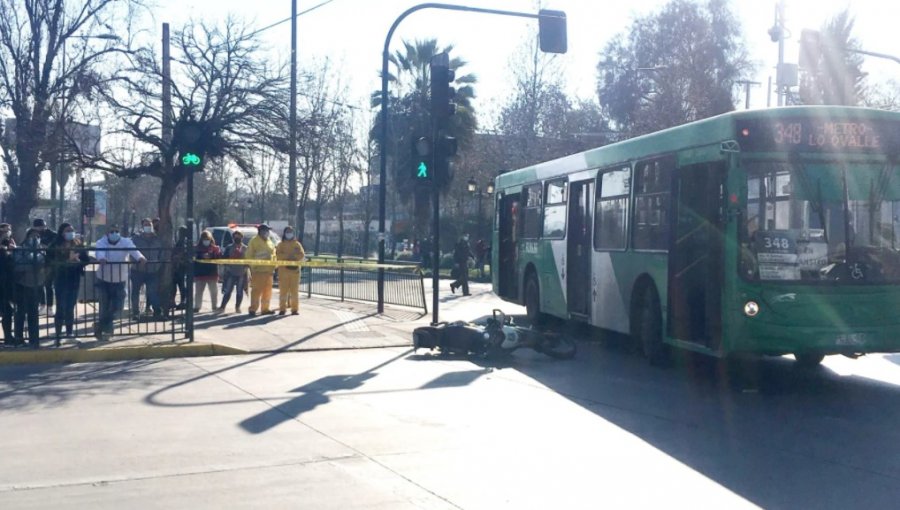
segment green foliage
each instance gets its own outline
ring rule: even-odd
[[[734,110],[733,94],[735,82],[745,76],[751,69],[740,26],[729,9],[727,0],[711,0],[703,5],[687,0],[673,0],[657,13],[635,20],[627,32],[613,37],[605,48],[598,66],[598,96],[601,105],[620,129],[630,135],[639,135]]]
[[[440,269],[451,269],[454,264],[453,253],[446,253],[441,256],[440,265]]]
[[[474,97],[473,84],[478,81],[474,74],[463,74],[462,69],[467,63],[463,59],[453,56],[452,46],[440,48],[435,38],[422,41],[404,42],[404,48],[390,56],[391,67],[389,79],[391,83],[390,112],[388,124],[389,181],[403,197],[414,197],[416,225],[427,225],[430,186],[418,186],[410,177],[414,163],[411,149],[413,137],[431,135],[430,104],[430,79],[429,64],[432,56],[445,51],[450,52],[450,68],[454,70],[456,75],[454,86],[457,92],[454,101],[457,105],[457,112],[450,120],[450,127],[447,134],[456,137],[461,153],[470,146],[477,124],[471,101]],[[371,132],[372,138],[377,139],[381,131],[381,117],[377,116]],[[381,105],[381,92],[377,91],[372,94],[372,107]]]
[[[865,75],[862,70],[863,56],[846,50],[860,50],[860,43],[852,34],[855,22],[849,11],[845,9],[826,22],[821,29],[820,44],[821,53],[816,62],[811,62],[810,68],[804,70],[800,90],[800,101],[804,104],[816,104],[856,106],[863,100]]]

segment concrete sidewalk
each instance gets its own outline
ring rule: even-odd
[[[378,314],[375,303],[347,301],[316,297],[300,297],[299,315],[259,315],[251,317],[248,313],[236,314],[231,306],[226,313],[213,313],[207,300],[195,318],[195,340],[192,344],[182,337],[173,342],[171,335],[122,337],[115,337],[109,342],[98,342],[92,338],[66,339],[60,348],[50,347],[53,343],[45,340],[40,350],[0,348],[0,364],[65,363],[262,353],[403,347],[412,345],[412,329],[430,322],[433,316],[420,309],[386,306],[384,314]],[[512,314],[520,312],[519,307],[501,302],[486,284],[472,284],[472,296],[465,297],[449,292],[449,282],[441,281],[441,320],[468,320],[487,313],[493,307],[502,307]],[[271,303],[277,307],[277,290]],[[431,300],[429,287],[428,303],[430,308]]]

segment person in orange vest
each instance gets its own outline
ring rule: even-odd
[[[299,266],[280,266],[278,271],[280,298],[279,314],[284,315],[289,305],[294,316],[298,314],[300,270]],[[305,252],[301,243],[295,237],[294,229],[289,226],[284,229],[282,239],[276,249],[276,259],[280,261],[302,261],[305,257]]]
[[[261,314],[266,315],[275,313],[269,309],[273,284],[273,267],[264,265],[250,265],[251,281],[251,302],[249,310],[249,315],[254,317],[261,306]],[[250,260],[271,261],[275,260],[275,243],[269,238],[270,230],[269,226],[261,223],[258,227],[258,235],[251,239],[244,258]]]

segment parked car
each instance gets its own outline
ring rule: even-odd
[[[249,244],[250,240],[256,236],[258,231],[256,225],[230,225],[228,226],[219,226],[205,228],[211,233],[216,244],[222,248],[226,247],[232,243],[232,232],[239,231],[243,234],[245,244]],[[276,244],[281,241],[279,236],[275,231],[270,231],[270,239]]]

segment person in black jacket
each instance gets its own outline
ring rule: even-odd
[[[451,292],[455,293],[456,288],[462,287],[464,297],[470,295],[468,281],[468,263],[470,259],[474,258],[469,243],[469,236],[466,234],[461,237],[455,246],[453,255],[455,267],[457,273],[456,280],[450,285]]]
[[[39,305],[46,281],[46,255],[40,243],[40,234],[38,230],[28,229],[22,245],[15,250],[15,285],[16,301],[15,324],[15,345],[24,345],[24,324],[27,318],[29,344],[34,348],[39,348]]]
[[[11,227],[7,222],[0,224],[0,283],[0,303],[0,318],[2,318],[2,329],[4,337],[4,343],[8,345],[14,345],[15,343],[12,326],[13,316],[14,286],[8,283],[14,281],[14,261],[13,257],[16,244],[12,236]]]
[[[48,259],[55,289],[56,301],[55,324],[55,344],[59,347],[64,325],[67,338],[74,338],[74,317],[80,284],[85,265],[89,262],[89,258],[80,240],[76,238],[73,226],[68,223],[62,223],[59,228],[57,236],[48,250]]]
[[[42,248],[47,248],[55,242],[57,236],[52,230],[48,229],[45,219],[38,218],[33,221],[33,225],[32,229],[38,232],[38,237]],[[50,274],[45,272],[45,276],[48,278],[41,292],[41,296],[40,305],[46,305],[48,308],[54,306],[54,296],[53,283]]]

